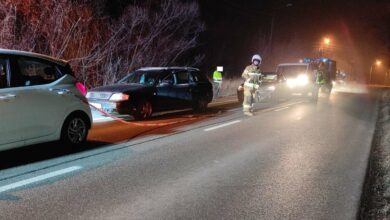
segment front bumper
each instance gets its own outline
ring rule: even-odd
[[[123,115],[126,114],[132,114],[135,108],[128,102],[114,102],[98,100],[88,100],[90,105],[97,109],[106,113],[113,114]]]

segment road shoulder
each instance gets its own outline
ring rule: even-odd
[[[360,215],[360,219],[386,219],[390,218],[390,91],[387,91],[382,94],[380,100],[378,118],[376,125],[375,133],[373,139],[371,153],[367,171],[361,203]]]

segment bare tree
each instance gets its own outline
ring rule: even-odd
[[[185,2],[178,0],[163,0],[156,8],[149,5],[129,5],[121,16],[117,20],[103,15],[95,1],[48,0],[1,0],[0,5],[0,47],[38,52],[69,60],[78,78],[91,87],[110,84],[116,81],[131,70],[143,66],[161,66],[178,64],[180,57],[186,52],[197,46],[198,35],[205,29],[199,17],[199,9],[196,2]],[[198,56],[193,62],[199,62],[202,56]]]

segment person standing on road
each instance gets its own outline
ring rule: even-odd
[[[214,98],[218,97],[221,87],[222,83],[222,76],[223,68],[222,66],[218,66],[216,70],[213,73],[214,90]]]
[[[259,76],[261,76],[260,67],[262,60],[261,56],[257,54],[254,54],[252,58],[252,63],[246,67],[242,74],[242,78],[245,80],[244,87],[244,93],[243,110],[244,114],[249,116],[253,116],[253,95],[255,92],[259,87]]]

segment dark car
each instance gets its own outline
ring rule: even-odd
[[[283,75],[279,73],[273,72],[262,72],[262,82],[260,86],[260,88],[261,92],[268,97],[265,98],[271,101],[278,101],[281,99],[286,99],[289,97],[289,93],[287,89],[286,80],[285,80]],[[237,96],[240,103],[242,103],[244,99],[244,84],[242,83],[237,89]]]
[[[153,113],[164,111],[191,108],[195,111],[204,111],[207,107],[208,103],[210,103],[213,97],[212,86],[207,77],[200,72],[199,69],[187,67],[151,67],[149,68],[142,68],[130,73],[114,85],[99,87],[91,90],[87,95],[88,100],[92,105],[109,113],[126,114],[131,115],[136,119],[140,120],[149,118]]]

